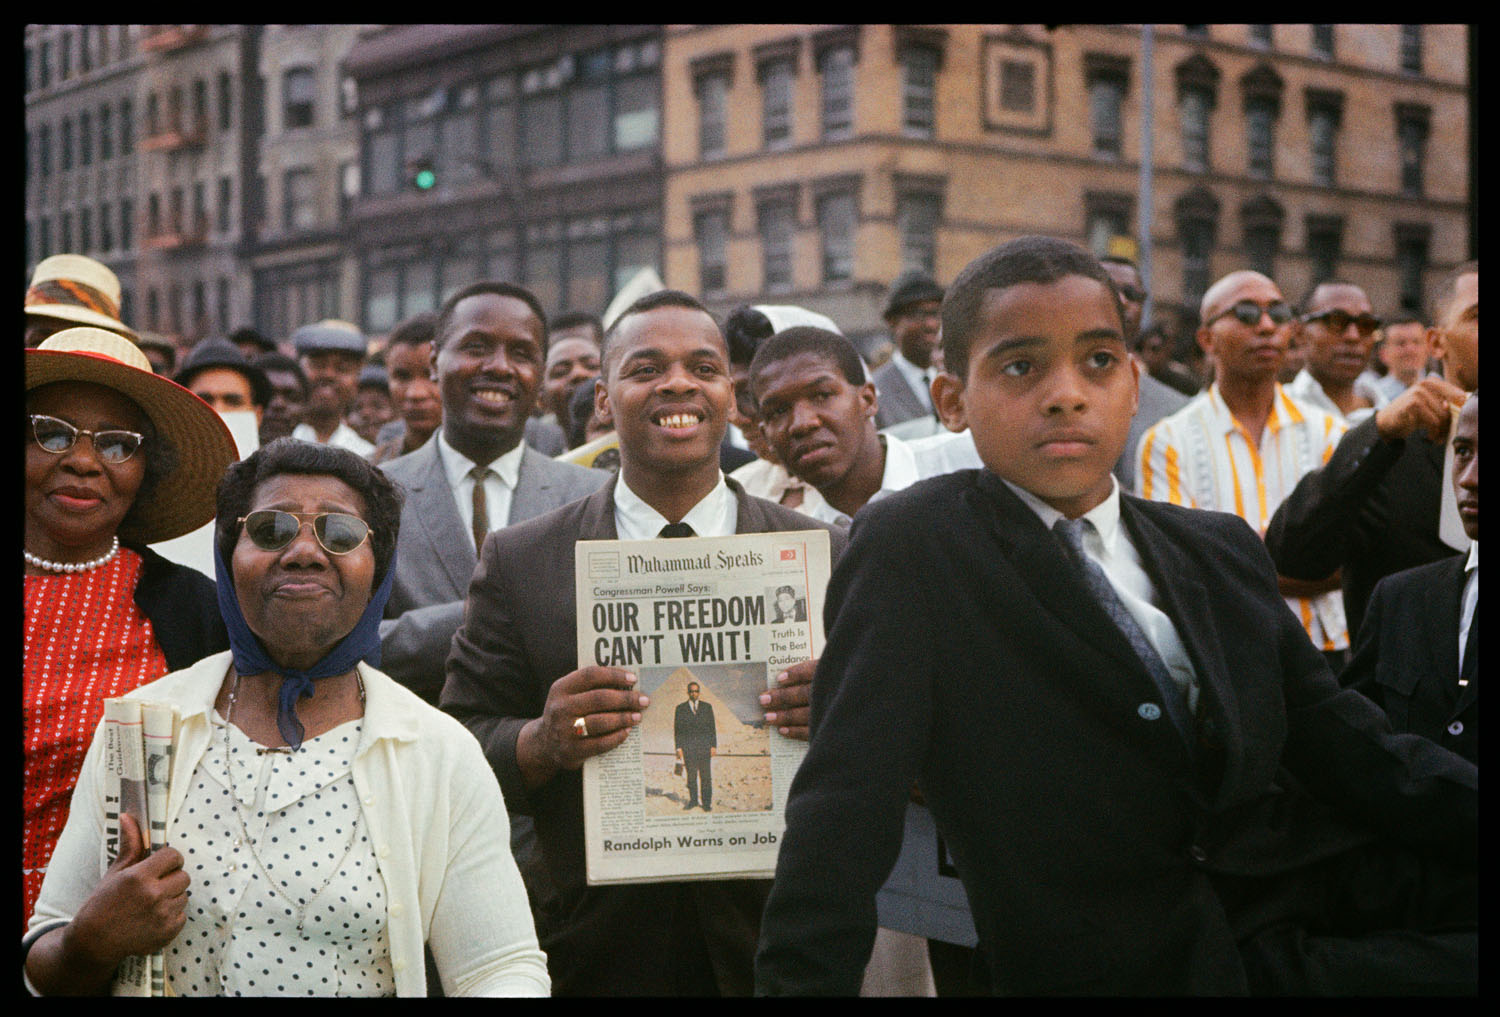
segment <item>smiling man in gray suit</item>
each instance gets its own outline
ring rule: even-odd
[[[521,441],[537,397],[547,345],[546,315],[531,292],[507,283],[477,282],[453,294],[440,311],[431,359],[443,403],[443,424],[418,450],[384,464],[381,468],[407,491],[398,541],[394,584],[382,624],[382,669],[435,705],[442,688],[445,660],[463,615],[464,599],[485,536],[493,530],[531,518],[593,492],[611,477],[608,473],[550,460]]]

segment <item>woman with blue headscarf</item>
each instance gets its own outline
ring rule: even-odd
[[[232,648],[141,688],[131,698],[176,705],[181,719],[171,769],[167,846],[149,854],[134,823],[123,815],[118,858],[106,855],[103,739],[96,736],[26,938],[25,971],[29,987],[43,994],[105,992],[124,957],[163,951],[169,992],[179,995],[426,995],[423,945],[430,948],[446,995],[547,994],[550,984],[522,883],[509,849],[508,821],[498,784],[477,743],[466,730],[379,671],[379,619],[391,587],[401,494],[379,470],[345,450],[282,438],[230,468],[218,490],[216,548],[218,598]]]

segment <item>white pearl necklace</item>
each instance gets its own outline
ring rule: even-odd
[[[26,563],[49,572],[70,574],[93,571],[107,564],[117,556],[120,546],[118,537],[114,536],[110,550],[103,555],[91,561],[76,563],[53,562],[34,555],[23,547],[23,556]]]

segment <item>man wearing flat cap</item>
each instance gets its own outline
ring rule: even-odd
[[[901,274],[892,285],[883,316],[889,326],[896,349],[890,360],[871,375],[879,395],[878,428],[883,429],[895,424],[921,417],[935,417],[930,391],[931,382],[938,371],[932,361],[937,346],[943,290],[930,276],[916,270],[910,270]]]
[[[139,342],[137,334],[120,320],[122,292],[118,278],[109,268],[94,259],[74,254],[58,254],[45,259],[37,265],[24,298],[26,320],[25,348],[35,348],[56,332],[81,325],[102,328]]]
[[[375,448],[344,421],[355,401],[360,371],[366,355],[366,339],[353,324],[334,320],[325,320],[298,328],[292,335],[292,342],[310,387],[303,420],[292,433],[293,438],[348,449],[363,457],[368,456]]]

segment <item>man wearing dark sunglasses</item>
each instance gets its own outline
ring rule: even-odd
[[[1340,281],[1325,281],[1314,286],[1303,301],[1304,313],[1297,319],[1298,338],[1306,347],[1306,365],[1285,388],[1293,397],[1310,403],[1352,425],[1359,422],[1385,404],[1385,397],[1374,385],[1361,384],[1361,375],[1367,370],[1381,319],[1372,312],[1371,302],[1360,286]]]
[[[1142,497],[1239,515],[1259,533],[1264,533],[1273,512],[1302,476],[1322,465],[1348,427],[1341,419],[1289,394],[1276,380],[1294,326],[1294,313],[1271,278],[1254,271],[1236,271],[1215,282],[1203,296],[1197,342],[1216,364],[1213,384],[1181,410],[1159,422],[1142,437],[1137,456],[1137,491]],[[1279,576],[1281,593],[1313,642],[1337,671],[1343,664],[1349,643],[1337,571],[1332,567],[1318,576],[1298,580]]]

